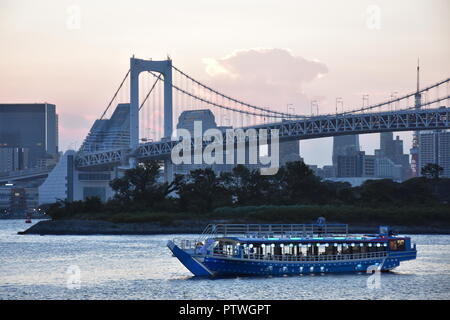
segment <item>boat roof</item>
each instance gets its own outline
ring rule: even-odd
[[[271,237],[259,238],[237,237],[221,237],[213,238],[217,241],[227,241],[243,243],[284,243],[288,242],[293,243],[331,243],[329,242],[338,243],[365,242],[386,242],[393,239],[406,239],[403,237],[387,237],[375,235],[351,235],[347,236],[338,236],[316,237]]]
[[[344,224],[329,224],[320,223],[316,224],[211,224],[207,226],[202,234],[202,239],[210,239],[239,242],[244,243],[270,243],[277,242],[281,243],[290,242],[367,242],[373,241],[384,242],[390,239],[402,239],[392,235],[389,231],[389,227],[385,226],[380,226],[378,234],[353,235],[348,233],[348,225]]]

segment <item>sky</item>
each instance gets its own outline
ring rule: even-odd
[[[310,113],[310,101],[317,100],[321,113],[335,112],[335,97],[342,97],[346,110],[362,106],[362,94],[368,94],[370,104],[389,99],[392,92],[409,93],[415,89],[417,60],[420,56],[421,85],[430,84],[450,76],[450,0],[422,0],[372,1],[358,0],[335,1],[209,0],[168,0],[162,1],[140,0],[119,1],[17,0],[0,0],[0,103],[48,102],[56,104],[59,117],[60,149],[78,148],[95,120],[100,116],[129,66],[130,56],[160,60],[170,55],[174,64],[194,77],[230,95],[252,104],[259,104],[283,111],[290,103],[297,113]],[[322,165],[331,163],[332,137],[301,142],[301,154],[307,163]],[[361,148],[371,155],[379,145],[378,134],[360,136]],[[404,141],[405,153],[410,149],[412,133],[398,133]]]

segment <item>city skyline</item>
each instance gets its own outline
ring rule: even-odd
[[[239,12],[234,11],[235,1],[215,5],[202,1],[189,5],[180,1],[152,4],[138,0],[134,7],[123,4],[100,2],[94,4],[84,1],[44,1],[39,4],[27,1],[3,1],[1,5],[0,34],[11,45],[0,54],[2,102],[34,102],[47,101],[56,105],[60,116],[60,150],[79,147],[95,119],[99,118],[128,65],[128,59],[133,54],[145,58],[164,59],[168,53],[175,63],[210,85],[250,103],[266,105],[285,112],[287,104],[292,104],[296,112],[310,114],[310,100],[318,100],[321,113],[334,113],[335,97],[342,97],[347,110],[362,106],[363,94],[368,94],[370,103],[387,100],[395,89],[399,95],[415,90],[417,56],[421,62],[421,84],[430,84],[447,76],[449,69],[449,21],[444,17],[450,6],[447,1],[433,1],[432,5],[417,1],[400,1],[393,4],[386,1],[365,2],[353,1],[343,10],[339,10],[339,5],[327,0],[315,5],[306,3],[288,2],[282,7],[271,1],[241,3]],[[322,165],[331,163],[332,138],[324,138],[323,143],[301,142],[301,154],[307,163]],[[378,146],[378,134],[360,136],[362,149],[371,155]],[[398,133],[405,142],[404,151],[408,151],[411,145],[412,133]],[[146,14],[151,10],[167,14],[167,20],[157,15]],[[32,50],[37,47],[50,48],[52,50]],[[261,70],[260,65],[266,65],[267,69]]]

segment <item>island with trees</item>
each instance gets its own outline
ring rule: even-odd
[[[324,180],[316,176],[310,168],[301,161],[289,162],[274,175],[261,175],[260,170],[250,170],[242,165],[238,165],[230,172],[225,172],[218,175],[210,168],[194,170],[187,175],[176,175],[172,183],[162,182],[160,165],[155,160],[139,164],[136,168],[127,170],[123,176],[110,182],[110,186],[115,192],[115,197],[104,203],[95,197],[73,202],[61,201],[46,206],[46,211],[53,221],[58,221],[66,226],[76,222],[80,224],[95,220],[97,224],[108,224],[109,231],[104,233],[155,233],[198,232],[209,223],[312,223],[319,217],[324,217],[330,222],[348,223],[358,226],[363,230],[385,224],[395,226],[401,231],[423,233],[450,233],[450,179],[440,178],[440,167],[432,164],[425,166],[422,171],[423,176],[407,180],[401,183],[388,179],[367,180],[361,186],[353,187],[348,183]],[[134,225],[131,232],[121,230],[120,223]],[[34,233],[45,233],[40,231],[36,227]],[[79,233],[87,234],[96,232],[86,231]],[[149,227],[141,229],[138,225]],[[114,225],[119,229],[114,232]],[[27,233],[33,233],[33,228]]]

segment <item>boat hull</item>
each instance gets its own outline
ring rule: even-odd
[[[310,261],[306,262],[290,261],[283,261],[244,259],[230,257],[210,256],[212,255],[200,256],[192,255],[172,243],[169,247],[173,253],[187,269],[197,276],[266,276],[270,275],[275,276],[326,273],[339,273],[387,271],[391,270],[399,266],[401,261],[416,259],[416,251],[413,250],[405,252],[391,253],[387,256],[382,258],[361,259],[326,261]]]
[[[167,246],[172,252],[175,257],[192,273],[196,276],[213,276],[214,274],[205,266],[204,261],[204,257],[200,256],[196,256],[180,248],[171,241],[168,241]]]

